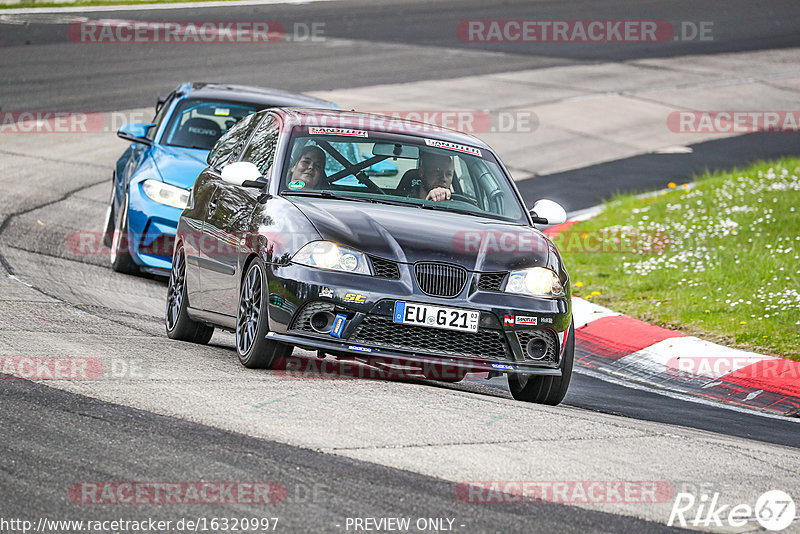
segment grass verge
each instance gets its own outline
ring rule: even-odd
[[[619,196],[608,203],[599,216],[571,227],[555,239],[571,274],[574,294],[634,317],[729,346],[800,360],[800,180],[800,158],[787,158],[775,162],[759,163],[746,169],[700,176],[695,183],[681,186],[669,183],[671,190],[649,197]]]

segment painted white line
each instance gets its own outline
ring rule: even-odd
[[[576,221],[581,222],[592,218],[600,213],[605,210],[603,204],[584,209],[573,212],[568,216],[568,220]]]
[[[693,149],[688,146],[675,145],[677,146],[671,146],[659,148],[654,150],[653,153],[658,154],[662,154],[666,155],[673,154],[682,154],[693,153]]]
[[[800,423],[800,418],[796,418],[788,417],[716,401],[666,388],[658,387],[651,387],[645,383],[639,382],[632,378],[618,378],[604,372],[577,366],[573,368],[573,372],[595,378],[609,383],[628,388],[652,393],[683,401],[724,409],[747,414],[785,421],[790,421],[796,423]]]
[[[21,280],[17,276],[8,274],[8,278],[9,278],[27,287],[31,288],[34,287],[30,284]]]
[[[621,314],[610,309],[590,302],[584,299],[577,297],[572,297],[572,311],[576,329],[584,326],[598,319],[605,317],[620,316]]]
[[[293,5],[335,1],[337,0],[233,0],[231,1],[187,2],[186,3],[115,5],[93,6],[49,7],[34,8],[4,9],[0,10],[1,14],[28,14],[51,13],[96,12],[119,11],[133,11],[183,9],[190,9],[204,7],[209,8],[247,6],[274,5],[291,4]]]

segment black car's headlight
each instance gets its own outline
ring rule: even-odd
[[[547,297],[564,296],[564,288],[557,274],[553,271],[547,268],[539,267],[534,268],[512,271],[509,276],[508,281],[506,285],[505,292],[518,294]]]
[[[159,203],[177,208],[182,210],[186,208],[189,198],[189,190],[178,187],[153,179],[149,179],[142,182],[142,187],[146,195],[152,200]]]
[[[317,268],[347,272],[368,275],[372,274],[368,259],[363,253],[329,241],[315,241],[305,245],[294,255],[293,262]]]

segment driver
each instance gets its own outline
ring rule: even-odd
[[[290,167],[288,175],[288,184],[297,183],[299,189],[313,189],[324,182],[327,177],[325,173],[326,157],[325,153],[320,147],[313,145],[309,145],[304,147],[294,164]]]
[[[427,200],[437,201],[449,200],[451,196],[451,186],[454,175],[454,164],[451,157],[427,151],[420,151],[418,168],[416,172],[417,176],[413,179],[409,197]]]

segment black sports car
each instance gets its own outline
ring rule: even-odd
[[[236,350],[242,364],[251,368],[270,368],[297,347],[319,351],[319,355],[373,364],[391,362],[418,369],[423,377],[439,378],[430,369],[445,365],[457,370],[448,380],[459,381],[468,371],[506,374],[514,399],[558,405],[566,393],[572,372],[574,345],[569,276],[555,245],[533,225],[562,223],[567,215],[559,205],[542,199],[528,212],[507,170],[488,146],[472,136],[411,121],[354,112],[281,108],[261,111],[240,121],[217,142],[208,157],[209,166],[197,178],[178,224],[166,310],[166,327],[169,338],[207,343],[215,327],[236,332]],[[364,169],[387,159],[399,168],[395,176],[370,176]],[[355,145],[362,156],[347,158],[339,148]]]

